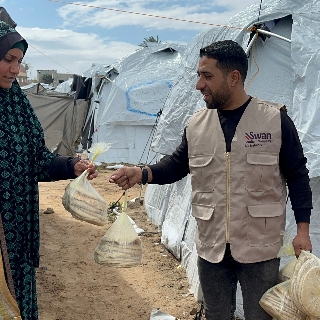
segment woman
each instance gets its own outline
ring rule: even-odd
[[[89,171],[89,180],[97,176],[96,168],[87,161],[79,161],[79,158],[63,157],[52,153],[46,148],[42,128],[28,100],[15,79],[19,72],[20,65],[27,48],[27,43],[16,30],[4,22],[0,21],[0,208],[15,293],[23,320],[38,319],[35,268],[39,266],[39,208],[38,181],[51,181],[63,179],[72,179],[79,175],[85,170]]]

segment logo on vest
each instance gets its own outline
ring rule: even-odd
[[[271,143],[272,139],[272,137],[271,133],[260,133],[248,132],[250,133],[245,133],[245,137],[246,139],[245,143],[245,147],[256,147],[263,146],[263,144],[267,143]]]

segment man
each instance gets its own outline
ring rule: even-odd
[[[238,280],[241,286],[245,320],[265,320],[273,319],[259,305],[260,297],[278,281],[279,261],[277,257],[282,241],[280,234],[285,227],[286,185],[288,189],[297,224],[297,234],[293,241],[296,257],[303,250],[312,250],[309,232],[312,199],[306,162],[295,126],[285,112],[280,110],[285,106],[251,97],[245,93],[244,86],[248,65],[246,53],[236,42],[228,40],[214,43],[200,50],[200,55],[196,88],[201,91],[207,107],[196,112],[191,118],[185,130],[181,143],[173,154],[156,164],[141,169],[137,167],[124,167],[115,172],[110,178],[110,182],[115,183],[125,190],[137,183],[167,184],[179,180],[190,172],[192,187],[192,214],[197,221],[196,246],[197,244],[199,278],[203,293],[206,320],[227,320],[234,319],[236,287]]]

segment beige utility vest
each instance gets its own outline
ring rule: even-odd
[[[268,260],[276,257],[282,244],[280,233],[285,228],[285,214],[286,186],[279,167],[279,155],[281,144],[281,123],[279,107],[283,106],[253,98],[242,115],[235,132],[231,145],[231,152],[226,154],[226,143],[217,112],[213,109],[203,109],[195,113],[191,118],[186,131],[188,143],[189,160],[192,188],[192,215],[197,219],[196,245],[199,256],[213,263],[221,261],[224,255],[226,243],[230,243],[231,253],[235,260],[244,263],[250,263]]]

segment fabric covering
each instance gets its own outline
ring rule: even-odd
[[[15,23],[7,12],[5,8],[4,7],[0,7],[0,20],[5,22],[14,28],[18,25]]]
[[[24,90],[41,124],[44,131],[45,142],[50,151],[65,156],[76,156],[76,143],[81,135],[81,131],[88,109],[88,102],[82,99],[74,100],[73,96],[53,91],[45,90],[34,93],[32,91],[35,87],[25,90]]]
[[[13,45],[11,48],[11,49],[15,48],[19,48],[20,49],[24,52],[25,52],[25,48],[24,41],[20,41],[18,42],[17,42],[14,44]]]
[[[1,39],[0,54],[0,60],[2,60],[5,55],[12,46],[16,43],[22,41],[24,44],[24,49],[25,47],[24,53],[24,55],[28,47],[27,43],[17,31],[6,23],[2,21],[0,21],[0,35]]]

